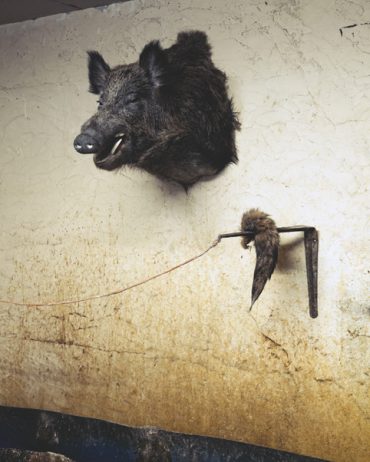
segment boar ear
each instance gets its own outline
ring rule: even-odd
[[[154,87],[163,87],[167,82],[167,59],[166,55],[164,51],[161,47],[158,41],[152,41],[145,46],[140,54],[139,63],[141,67],[146,73]]]
[[[96,94],[100,94],[103,90],[106,84],[107,79],[110,72],[110,68],[103,58],[98,52],[94,51],[89,51],[88,54],[89,57],[88,62],[89,79],[90,85],[89,92]]]

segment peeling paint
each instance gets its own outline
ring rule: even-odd
[[[278,266],[252,311],[248,311],[255,255],[242,249],[237,241],[223,242],[201,259],[165,277],[117,296],[68,306],[26,308],[0,305],[0,404],[48,409],[110,420],[133,426],[155,426],[175,431],[229,438],[340,462],[368,461],[369,421],[369,268],[363,253],[368,246],[369,192],[370,27],[356,28],[356,36],[338,34],[339,25],[364,24],[370,17],[370,3],[364,0],[353,3],[332,0],[251,2],[211,0],[195,1],[138,0],[109,6],[103,11],[90,10],[0,27],[0,198],[0,288],[1,298],[44,301],[79,298],[132,284],[203,251],[219,234],[237,229],[243,212],[255,206],[272,215],[278,226],[313,225],[320,231],[319,280],[319,317],[313,321],[308,315],[305,261],[302,241],[283,235]],[[94,108],[95,100],[88,92],[85,49],[98,49],[113,64],[135,60],[143,44],[157,38],[167,47],[181,29],[202,28],[210,36],[216,64],[228,74],[230,87],[243,127],[238,139],[240,162],[215,180],[197,186],[187,195],[174,185],[163,184],[146,174],[128,170],[115,174],[98,171],[89,157],[76,155],[71,144],[80,126]]]

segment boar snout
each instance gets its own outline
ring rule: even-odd
[[[81,133],[75,138],[74,143],[74,147],[76,151],[82,154],[87,154],[96,153],[98,150],[98,143],[96,139],[91,135],[88,133]]]

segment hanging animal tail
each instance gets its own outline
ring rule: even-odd
[[[242,246],[248,249],[248,244],[254,240],[256,252],[256,263],[253,281],[251,303],[250,309],[261,294],[268,279],[270,279],[276,266],[278,256],[279,240],[279,234],[274,221],[265,213],[257,209],[252,209],[244,213],[241,222],[241,231],[254,233],[250,236],[244,236],[242,239]]]

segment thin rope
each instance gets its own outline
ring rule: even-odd
[[[105,298],[122,293],[147,283],[162,276],[178,269],[202,257],[212,249],[218,245],[222,238],[221,234],[208,248],[201,253],[183,262],[160,273],[154,275],[131,285],[117,290],[102,294],[90,296],[84,298],[71,300],[65,300],[57,302],[46,302],[42,303],[38,302],[37,303],[31,302],[19,302],[11,300],[4,300],[0,299],[0,304],[9,304],[17,306],[38,307],[49,307],[53,306],[74,304],[98,299]]]

